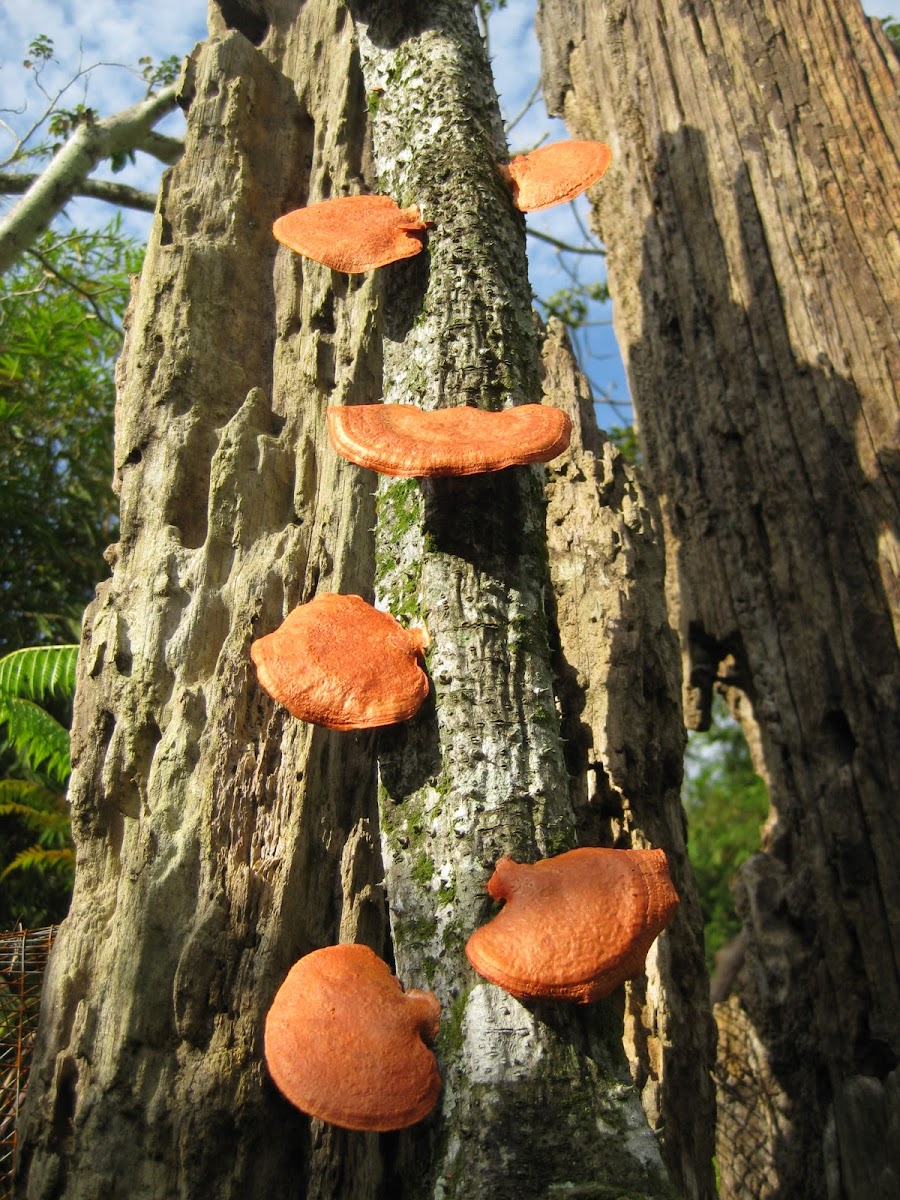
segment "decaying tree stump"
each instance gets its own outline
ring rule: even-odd
[[[326,441],[325,405],[410,400],[427,407],[473,401],[486,408],[540,398],[539,352],[525,270],[523,225],[493,164],[505,150],[484,51],[466,0],[403,5],[270,0],[252,5],[211,4],[211,40],[194,53],[181,88],[189,125],[184,157],[166,178],[119,368],[116,461],[123,516],[111,574],[86,615],[73,738],[72,804],[78,863],[75,897],[49,971],[19,1175],[23,1196],[80,1198],[457,1197],[525,1200],[555,1190],[672,1195],[658,1147],[628,1073],[616,1001],[583,1007],[522,1004],[475,976],[462,954],[465,937],[489,912],[483,884],[500,853],[531,859],[607,833],[608,813],[592,815],[580,781],[570,784],[561,741],[544,599],[548,580],[542,470],[519,467],[486,479],[384,482],[338,458]],[[445,1087],[434,1116],[402,1134],[353,1134],[303,1117],[278,1094],[262,1066],[262,1021],[276,989],[296,957],[339,940],[367,942],[394,965],[405,986],[433,987],[444,1006],[437,1051]],[[432,696],[412,722],[377,733],[334,733],[294,720],[259,689],[247,648],[298,603],[327,590],[361,594],[429,627]],[[683,895],[682,932],[664,936],[645,991],[631,990],[627,1015],[641,1089],[652,1111],[665,1113],[666,1065],[707,1046],[707,1016],[684,1011],[693,978],[670,988],[667,961],[697,964],[697,924],[674,802],[680,749],[676,660],[663,625],[659,552],[645,552],[651,600],[635,609],[630,637],[658,640],[646,677],[659,723],[645,726],[634,778],[607,768],[629,837],[670,848]],[[381,190],[435,222],[426,254],[378,273],[344,277],[277,247],[271,221],[294,206],[346,193]],[[609,672],[610,707],[631,681]],[[634,537],[652,539],[652,522],[635,513]],[[639,552],[627,588],[644,586]]]
[[[870,1199],[900,1191],[895,1131],[900,1121],[900,1024],[898,824],[900,557],[897,460],[900,284],[900,121],[897,53],[853,0],[752,0],[742,3],[542,0],[538,18],[550,110],[564,114],[574,135],[611,141],[615,162],[591,200],[598,231],[606,243],[617,334],[626,361],[649,478],[660,497],[667,547],[670,607],[684,650],[687,706],[695,728],[707,722],[713,685],[727,689],[772,795],[763,849],[740,873],[747,951],[738,989],[746,1020],[765,1052],[768,1073],[758,1083],[761,1106],[780,1088],[767,1154],[775,1182],[763,1192],[735,1183],[730,1195]],[[740,1181],[739,1165],[722,1175]]]

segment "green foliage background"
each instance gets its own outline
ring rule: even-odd
[[[74,876],[74,855],[70,830],[69,810],[65,792],[70,769],[68,725],[75,678],[76,645],[21,649],[0,659],[0,742],[6,770],[0,784],[0,929],[11,929],[20,923],[28,929],[59,921],[67,910]],[[47,710],[55,707],[59,718]]]
[[[729,715],[723,701],[717,697],[713,711],[713,722],[709,732],[690,735],[686,757],[683,799],[688,821],[688,851],[697,880],[705,923],[707,967],[712,971],[716,951],[737,935],[741,926],[731,895],[730,884],[738,867],[760,847],[760,829],[768,814],[768,793],[765,783],[753,770],[748,746],[740,727]]]
[[[106,570],[101,554],[115,535],[116,503],[111,489],[114,391],[112,365],[122,343],[121,317],[129,296],[129,275],[139,270],[142,251],[120,233],[118,220],[95,231],[47,232],[17,266],[0,279],[0,510],[4,514],[0,527],[0,654],[29,645],[74,639],[83,609]]]
[[[102,551],[116,537],[117,501],[111,490],[114,398],[113,364],[122,344],[121,321],[130,293],[130,275],[140,270],[143,250],[121,234],[119,219],[96,231],[50,229],[13,269],[0,278],[0,559],[0,669],[0,928],[37,927],[62,919],[68,907],[73,875],[68,807],[65,797],[74,654],[51,644],[77,640],[82,612],[106,570]],[[36,646],[28,658],[9,653]]]

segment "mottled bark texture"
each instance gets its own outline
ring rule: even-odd
[[[580,843],[625,848],[664,847],[681,903],[675,921],[650,952],[645,976],[626,986],[625,1047],[650,1125],[660,1134],[664,1161],[681,1196],[700,1199],[716,1196],[713,1172],[715,1101],[711,1077],[715,1043],[703,946],[703,920],[695,883],[686,855],[684,819],[680,798],[684,736],[680,700],[681,678],[677,638],[667,621],[664,586],[665,565],[658,503],[638,475],[598,428],[588,384],[577,368],[562,324],[551,319],[542,344],[544,400],[568,411],[575,428],[570,448],[548,467],[547,528],[551,583],[550,604],[556,630],[554,665],[571,799]]]
[[[664,1197],[672,1192],[622,1052],[621,1001],[588,1006],[523,1005],[473,975],[462,952],[467,933],[490,913],[483,884],[500,853],[529,860],[608,833],[609,822],[578,819],[583,786],[569,783],[559,733],[544,597],[548,578],[542,469],[520,468],[479,480],[385,483],[339,459],[325,440],[324,405],[392,400],[497,406],[540,398],[539,358],[525,268],[523,225],[493,165],[505,149],[484,51],[467,0],[343,7],[334,0],[211,3],[211,41],[195,52],[180,93],[189,115],[185,157],[166,178],[120,364],[115,458],[123,513],[112,573],[86,615],[76,708],[72,797],[78,868],[75,896],[48,973],[41,1034],[22,1137],[20,1192],[33,1200],[260,1198],[525,1200],[559,1194]],[[433,986],[445,1009],[437,1051],[445,1084],[437,1112],[414,1130],[381,1136],[343,1132],[302,1116],[277,1094],[261,1062],[263,1017],[291,962],[307,951],[339,940],[367,942],[394,964],[405,986]],[[416,721],[376,734],[331,733],[292,719],[258,689],[247,648],[299,602],[333,590],[376,596],[402,619],[428,625],[433,695]],[[435,222],[425,254],[376,274],[346,278],[293,255],[271,238],[272,218],[300,203],[379,187]],[[659,639],[658,764],[640,750],[629,785],[661,806],[633,836],[672,848],[676,875],[683,867],[681,831],[667,806],[680,746],[672,669],[659,620],[659,562],[647,553],[658,606],[647,605],[648,637]],[[666,994],[638,1006],[636,990],[627,1005],[642,1087],[665,1066],[672,1030]],[[656,960],[680,954],[675,934]],[[686,893],[686,930],[697,933]]]
[[[529,862],[572,847],[577,837],[558,725],[544,599],[547,576],[542,470],[520,468],[475,478],[382,482],[378,495],[376,595],[389,609],[426,625],[433,643],[428,662],[435,692],[416,719],[381,738],[379,794],[385,876],[395,963],[405,984],[435,989],[445,1010],[439,1048],[445,1089],[433,1118],[400,1137],[394,1184],[400,1196],[516,1199],[555,1191],[613,1189],[656,1196],[670,1193],[656,1144],[630,1083],[614,1006],[523,1005],[475,975],[463,954],[466,937],[492,910],[483,886],[501,854]],[[507,154],[490,69],[468,0],[424,0],[401,7],[391,3],[359,5],[360,55],[373,115],[373,157],[380,188],[404,206],[415,202],[434,225],[425,255],[410,264],[415,278],[402,292],[388,275],[385,285],[384,399],[431,409],[466,404],[496,408],[540,399],[538,343],[531,312],[522,221],[495,166]]]
[[[718,1150],[730,1196],[868,1200],[900,1191],[897,1155],[900,1031],[898,817],[900,721],[898,679],[898,402],[900,282],[900,121],[897,54],[852,0],[744,0],[711,4],[702,0],[543,0],[539,17],[547,100],[577,135],[603,137],[615,149],[613,166],[592,200],[598,231],[606,241],[617,332],[627,364],[648,472],[661,500],[670,571],[670,602],[685,654],[688,707],[702,727],[714,683],[727,688],[770,787],[773,810],[760,853],[742,870],[738,892],[747,938],[746,960],[738,982],[748,1048],[741,1089],[728,1090]],[[739,1037],[733,1015],[725,1014],[731,1063]],[[758,1171],[743,1183],[739,1159],[753,1155]],[[742,1145],[743,1128],[766,1137]]]

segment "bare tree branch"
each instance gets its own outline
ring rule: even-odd
[[[505,124],[505,131],[507,136],[524,117],[536,101],[540,93],[541,87],[541,82],[539,78],[524,104],[516,115]]]
[[[52,221],[100,162],[114,154],[132,150],[143,140],[157,122],[175,107],[179,84],[173,83],[155,95],[111,117],[94,122],[85,122],[78,127],[18,203],[0,224],[0,272],[4,272]]]
[[[551,235],[531,227],[526,227],[526,235],[551,245],[560,250],[580,255],[590,255],[605,256],[605,249],[586,245],[578,246],[570,244]]]
[[[44,87],[40,81],[40,69],[34,71],[34,81],[38,89],[47,101],[45,109],[24,133],[20,136],[4,121],[3,126],[11,136],[14,144],[12,152],[0,165],[4,167],[21,157],[28,143],[35,134],[60,107],[60,102],[65,94],[77,83],[81,83],[82,104],[87,99],[87,78],[99,68],[107,67],[126,70],[133,74],[138,74],[123,64],[100,60],[86,67],[81,64],[69,80],[52,95]],[[26,104],[20,110],[4,109],[0,111],[8,111],[20,114],[25,111]]]
[[[135,143],[135,148],[151,155],[167,165],[174,165],[182,156],[184,149],[183,140],[158,133],[154,130],[150,130],[140,141]]]
[[[112,181],[94,180],[89,178],[84,180],[73,189],[72,196],[81,196],[100,200],[139,211],[154,212],[157,198],[155,194]],[[40,174],[10,173],[0,172],[0,195],[23,194],[40,179]]]

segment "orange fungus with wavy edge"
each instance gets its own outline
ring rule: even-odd
[[[251,643],[250,652],[261,686],[297,718],[333,729],[345,730],[371,728],[396,723],[414,716],[429,692],[429,680],[420,662],[429,640],[424,629],[404,629],[391,615],[375,609],[358,596],[325,593],[294,609],[277,630]]]
[[[423,250],[422,234],[430,224],[421,220],[418,207],[401,209],[391,197],[376,195],[358,195],[332,199],[287,213],[274,221],[273,232],[278,240],[291,249],[334,270],[350,273],[365,272],[418,254]]]
[[[329,947],[309,953],[294,965],[276,995],[265,1020],[265,1055],[270,1074],[282,1094],[301,1111],[350,1130],[385,1131],[404,1128],[423,1119],[434,1108],[442,1084],[435,1056],[424,1042],[434,1040],[440,1027],[440,1004],[434,993],[403,989],[386,964],[369,947],[354,944]]]
[[[533,212],[572,200],[599,180],[605,173],[612,159],[610,146],[598,141],[567,140],[553,143],[511,160],[509,164],[499,166],[500,173],[511,189],[515,206],[522,212]]]
[[[405,404],[375,404],[328,408],[326,415],[331,442],[339,454],[357,464],[390,476],[415,477],[466,475],[500,470],[511,466],[550,461],[568,447],[572,428],[571,419],[560,409],[545,405],[525,404],[495,412],[464,406],[427,411]]]
[[[665,853],[661,850],[617,850],[602,848],[579,848],[527,866],[502,857],[486,888],[491,896],[506,903],[497,916],[471,934],[465,951],[474,968],[484,977],[522,999],[557,999],[588,1003],[610,994],[621,983],[640,974],[651,944],[672,919],[679,902],[669,875]]]

